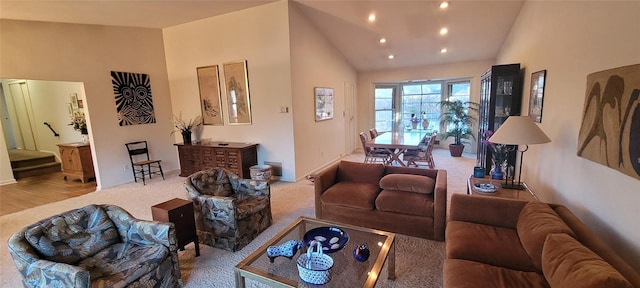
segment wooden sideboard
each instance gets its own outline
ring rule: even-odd
[[[219,167],[225,168],[235,173],[242,178],[250,178],[250,167],[257,164],[257,148],[258,144],[245,143],[219,142],[201,142],[203,143],[185,144],[174,144],[178,149],[181,172],[179,176],[186,177],[198,171]]]
[[[89,181],[89,179],[94,178],[95,180],[95,175],[91,153],[90,144],[78,142],[74,143],[58,144],[62,165],[62,173],[65,179],[69,178],[76,179],[80,179],[82,183]]]

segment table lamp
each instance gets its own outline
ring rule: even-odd
[[[508,177],[505,177],[505,184],[502,188],[513,189],[524,189],[521,180],[521,176],[523,159],[523,155],[528,149],[528,145],[533,144],[539,144],[551,142],[551,141],[547,136],[532,120],[529,116],[509,116],[506,120],[488,140],[493,143],[512,145],[518,145],[518,150],[520,153],[520,161],[518,173],[518,182],[514,183],[515,177],[512,178],[511,183],[508,182]],[[520,150],[519,144],[525,146],[524,150]]]

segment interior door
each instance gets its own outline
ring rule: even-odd
[[[354,110],[355,88],[355,83],[349,82],[345,82],[345,108],[344,112],[345,130],[345,154],[350,154],[356,149],[355,144],[356,131],[355,122]]]
[[[26,81],[16,81],[8,84],[10,92],[10,96],[11,101],[7,101],[8,108],[10,111],[11,118],[15,120],[11,122],[14,126],[13,132],[17,150],[18,149],[22,149],[26,150],[37,151],[36,143],[33,131],[34,126],[31,119],[33,119],[29,92]]]

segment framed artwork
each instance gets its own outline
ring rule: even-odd
[[[78,100],[77,103],[78,108],[84,108],[83,101],[84,100]]]
[[[226,91],[226,97],[228,109],[227,113],[229,123],[233,125],[242,124],[251,124],[251,114],[250,103],[249,86],[246,60],[244,61],[225,63],[223,66]]]
[[[70,103],[72,107],[73,110],[77,110],[79,108],[78,105],[78,98],[76,93],[71,93],[70,96]]]
[[[640,64],[636,64],[592,73],[586,76],[586,91],[582,121],[578,137],[577,155],[584,158],[616,170],[640,181],[640,132],[640,80]]]
[[[332,119],[334,115],[334,89],[332,88],[314,87],[315,105],[315,122],[322,121]]]
[[[156,122],[150,85],[150,79],[148,74],[144,74],[124,72],[111,71],[113,90],[115,97],[118,123],[121,126],[154,123]]]
[[[542,117],[543,100],[544,96],[544,90],[546,74],[546,70],[543,70],[532,73],[530,90],[529,109],[529,116],[534,122],[541,123]]]
[[[205,125],[223,125],[223,122],[221,106],[221,96],[219,87],[219,73],[217,64],[212,66],[200,67],[197,68],[197,72],[200,96],[200,101],[204,126]]]

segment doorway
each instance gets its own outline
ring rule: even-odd
[[[52,161],[43,159],[52,158],[59,166],[60,160],[60,153],[57,145],[63,143],[82,142],[82,135],[69,126],[71,117],[77,112],[85,113],[83,100],[85,99],[84,84],[80,82],[48,81],[18,79],[0,79],[0,93],[1,105],[0,109],[3,131],[3,140],[6,144],[8,154],[11,158],[20,157],[22,161],[27,156],[44,160],[32,160],[28,165],[33,166],[44,166],[41,173],[51,173]],[[20,178],[32,176],[38,174],[37,172],[28,172],[19,176],[14,168],[13,178]],[[4,173],[2,179],[12,178]],[[12,168],[17,166],[12,162]],[[42,164],[46,162],[50,164]]]

